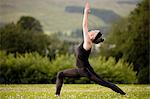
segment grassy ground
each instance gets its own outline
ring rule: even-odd
[[[124,90],[127,94],[128,95],[123,96],[114,92],[110,89],[94,84],[65,84],[62,89],[62,93],[60,97],[56,97],[54,96],[55,90],[55,85],[53,84],[47,84],[36,85],[27,84],[23,85],[0,85],[0,99],[149,99],[150,97],[150,85],[118,85],[120,88]]]

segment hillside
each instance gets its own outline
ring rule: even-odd
[[[81,28],[82,20],[82,13],[85,2],[85,0],[0,0],[0,23],[17,22],[15,21],[19,20],[20,16],[32,16],[36,18],[40,21],[43,26],[44,30],[48,33],[62,31],[67,32],[76,30]],[[127,16],[131,10],[133,10],[136,6],[137,2],[141,0],[89,0],[92,10],[91,14],[89,18],[89,24],[90,28],[95,28],[93,27],[108,29],[108,26],[113,22],[121,17]],[[77,11],[78,12],[73,12],[73,10]]]

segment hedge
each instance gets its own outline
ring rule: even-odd
[[[65,69],[72,68],[76,68],[75,64],[75,60],[74,55],[57,55],[55,60],[49,61],[49,58],[45,56],[45,57],[42,56],[35,52],[35,53],[16,54],[15,57],[13,54],[9,54],[7,55],[5,51],[0,51],[0,83],[3,84],[22,84],[27,83],[31,84],[36,83],[36,84],[41,83],[55,83],[56,79],[57,72]],[[133,65],[131,64],[126,63],[123,59],[120,59],[117,63],[113,57],[111,57],[108,59],[107,59],[104,57],[99,56],[97,57],[91,57],[90,60],[89,60],[94,69],[96,73],[104,79],[115,83],[136,83],[136,72],[133,71]],[[94,83],[89,80],[89,79],[82,77],[84,78],[80,78],[74,79],[66,78],[64,79],[64,83]]]

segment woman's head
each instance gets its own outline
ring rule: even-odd
[[[102,32],[101,34],[100,30],[90,30],[88,33],[90,38],[93,43],[97,44],[104,41],[104,39],[102,37]]]

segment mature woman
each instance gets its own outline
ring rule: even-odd
[[[84,11],[83,24],[83,34],[84,38],[83,42],[79,45],[75,51],[76,59],[76,64],[77,68],[69,69],[62,71],[58,72],[57,76],[56,85],[56,96],[58,96],[60,95],[61,87],[62,89],[63,79],[66,77],[73,77],[71,78],[80,77],[86,77],[98,84],[112,89],[114,91],[123,95],[125,95],[125,91],[124,93],[120,88],[113,84],[109,82],[104,80],[95,73],[88,60],[89,56],[91,52],[92,46],[93,44],[97,44],[104,41],[104,39],[100,36],[102,36],[101,32],[98,30],[94,30],[88,31],[88,13],[90,12],[90,8],[88,3],[86,3]]]

